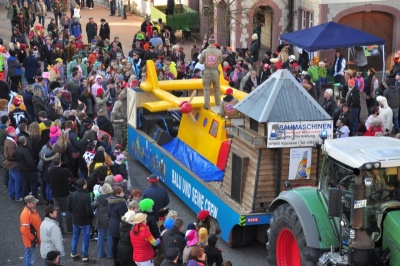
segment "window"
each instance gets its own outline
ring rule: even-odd
[[[309,12],[308,13],[308,19],[309,17],[308,24],[308,28],[314,27],[313,26],[313,13]]]
[[[251,118],[250,119],[250,129],[258,133],[258,122],[255,120]]]
[[[212,124],[210,128],[209,134],[213,136],[213,137],[217,137],[219,124],[216,120],[213,120]]]
[[[313,13],[312,11],[308,11],[306,10],[300,9],[298,13],[299,15],[299,30],[302,30],[308,28],[313,27],[314,19]]]

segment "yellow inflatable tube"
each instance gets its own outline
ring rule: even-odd
[[[173,80],[169,81],[158,81],[155,66],[153,60],[148,60],[146,63],[147,74],[145,82],[141,83],[140,88],[145,91],[151,92],[160,99],[160,102],[149,102],[142,105],[151,112],[165,111],[169,108],[179,107],[179,104],[184,101],[189,101],[189,97],[176,97],[168,91],[177,90],[203,90],[202,79]],[[225,94],[226,90],[230,88],[228,82],[223,78],[221,66],[220,68],[221,73],[220,78],[220,89],[221,93]],[[193,108],[199,108],[203,106],[204,102],[204,96],[197,96],[192,101]],[[248,93],[233,89],[234,93],[233,92],[234,97],[240,100],[245,97]],[[215,105],[214,97],[211,96],[211,105]]]

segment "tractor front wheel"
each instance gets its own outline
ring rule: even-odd
[[[298,216],[292,206],[288,204],[282,204],[273,213],[273,217],[270,223],[270,227],[267,232],[268,236],[268,241],[267,245],[268,251],[268,261],[270,265],[285,266],[307,266],[316,265],[320,256],[323,253],[317,249],[311,248],[307,246],[303,230]]]

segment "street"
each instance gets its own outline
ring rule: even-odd
[[[0,208],[1,212],[0,219],[0,230],[2,237],[0,241],[0,265],[11,265],[16,266],[22,264],[23,254],[24,250],[19,229],[19,216],[23,208],[23,203],[8,200],[7,195],[7,189],[2,185],[0,196]],[[223,251],[223,256],[224,260],[230,260],[236,266],[242,266],[247,264],[250,257],[252,265],[266,265],[267,252],[264,245],[255,242],[251,247],[236,249],[232,249],[224,242],[220,240],[219,246]],[[145,168],[140,165],[133,159],[129,159],[129,166],[132,188],[144,190],[149,186],[146,179],[149,173]],[[196,217],[194,213],[179,199],[170,191],[169,192],[171,202],[169,206],[171,210],[176,210],[181,218],[184,220],[185,224],[195,221]],[[76,265],[81,263],[73,262],[69,255],[70,251],[71,235],[66,235],[64,245],[66,256],[61,258],[62,265]],[[103,266],[108,266],[113,265],[112,260],[106,259],[96,259],[96,241],[91,241],[89,251],[90,257],[97,260],[96,265]],[[36,265],[42,265],[38,249],[36,255]],[[43,216],[45,205],[40,205],[38,208],[39,213]],[[78,246],[78,253],[80,250],[80,243]]]

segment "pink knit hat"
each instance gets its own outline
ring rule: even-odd
[[[51,126],[50,129],[49,137],[51,138],[54,137],[58,137],[61,133],[60,128],[59,130],[58,126]]]
[[[187,246],[189,246],[196,245],[198,242],[198,238],[196,230],[189,230],[186,232]]]
[[[123,177],[119,174],[114,176],[114,180],[117,184],[118,183],[123,181]]]

